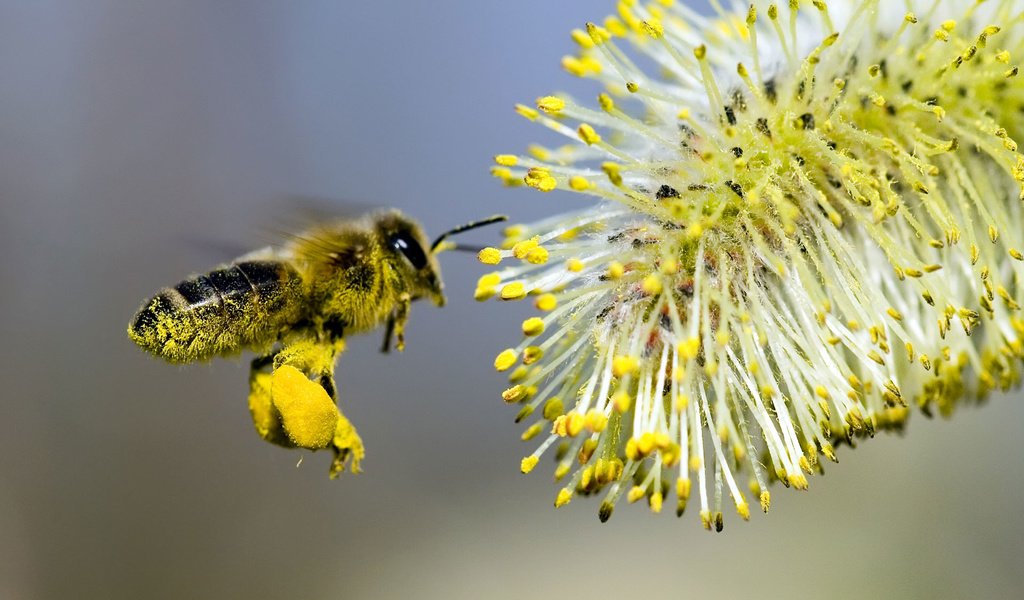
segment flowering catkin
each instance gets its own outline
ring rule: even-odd
[[[655,512],[673,495],[680,515],[694,492],[704,527],[721,529],[725,494],[743,518],[749,517],[748,493],[767,511],[770,481],[805,490],[822,456],[835,460],[836,445],[904,426],[911,404],[926,413],[948,414],[956,405],[1017,384],[1021,375],[1024,229],[1020,225],[1024,159],[1016,145],[1024,112],[1024,94],[1015,64],[1024,44],[1021,1],[792,1],[781,6],[759,2],[704,17],[673,0],[619,2],[616,15],[571,33],[580,50],[562,61],[567,72],[602,84],[595,108],[558,94],[516,107],[520,115],[572,140],[565,146],[497,156],[493,174],[507,184],[588,194],[597,202],[590,208],[507,230],[503,247],[482,250],[481,262],[504,267],[479,279],[476,299],[532,300],[539,314],[523,322],[523,342],[498,354],[494,367],[510,373],[504,400],[521,405],[518,420],[530,423],[523,436],[541,443],[520,465],[528,473],[546,452],[556,455],[557,507],[578,495],[603,495],[599,515],[606,520],[621,497],[646,500]]]

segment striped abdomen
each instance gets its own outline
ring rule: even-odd
[[[238,352],[244,349],[265,350],[274,344],[282,330],[295,323],[301,315],[303,303],[300,276],[289,264],[279,261],[244,261],[187,279],[174,287],[163,289],[140,309],[130,324],[128,330],[129,337],[141,347],[171,362],[190,362]]]

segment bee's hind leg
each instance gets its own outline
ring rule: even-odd
[[[294,447],[282,427],[280,414],[273,404],[272,399],[272,386],[274,353],[258,357],[251,362],[248,403],[254,426],[261,438],[271,443],[286,447]]]
[[[337,357],[345,348],[344,340],[340,338],[330,342],[303,340],[288,345],[273,357],[273,371],[271,377],[271,404],[278,414],[281,427],[292,446],[314,450],[331,448],[335,455],[330,472],[331,478],[336,478],[351,460],[352,472],[359,472],[359,464],[365,454],[363,444],[354,427],[336,405],[337,392],[334,377],[334,367]]]

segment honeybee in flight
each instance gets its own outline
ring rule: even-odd
[[[337,478],[350,460],[352,472],[357,472],[365,451],[356,430],[338,408],[334,372],[336,359],[345,348],[345,336],[367,332],[385,324],[383,351],[404,349],[404,333],[412,301],[426,297],[439,307],[446,303],[436,253],[447,248],[474,250],[444,242],[449,236],[504,220],[505,216],[495,216],[452,229],[429,244],[420,224],[394,209],[359,219],[341,220],[312,228],[291,238],[283,247],[254,251],[208,273],[192,276],[173,287],[164,288],[142,305],[128,326],[128,337],[145,350],[172,363],[190,363],[252,350],[258,355],[251,363],[249,405],[255,427],[262,439],[285,447],[315,450],[331,448],[334,454],[329,476]]]

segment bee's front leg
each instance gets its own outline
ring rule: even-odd
[[[394,323],[393,327],[396,344],[396,348],[399,352],[404,351],[405,344],[404,329],[408,319],[411,302],[411,295],[404,291],[400,296],[395,310],[392,317],[389,322],[393,319]]]

